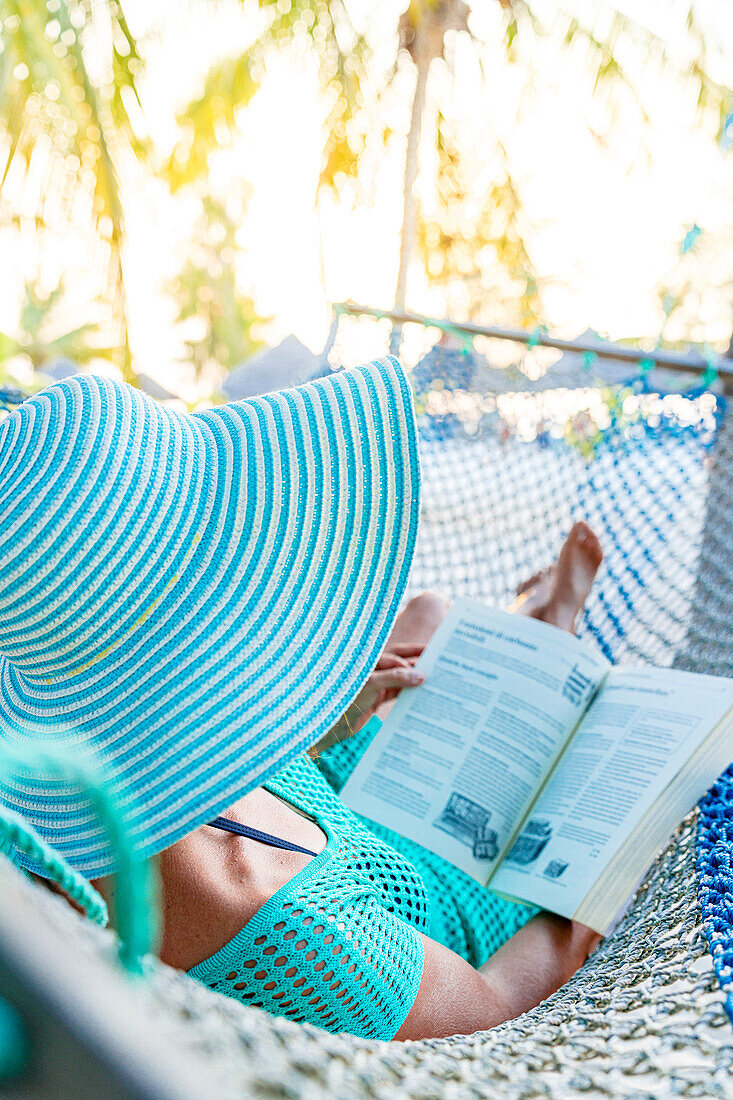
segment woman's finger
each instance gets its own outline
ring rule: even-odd
[[[392,688],[400,689],[406,687],[413,687],[424,682],[424,676],[417,670],[410,668],[394,668],[374,672],[370,678],[371,683],[375,690],[382,691]]]
[[[398,697],[400,689],[393,688],[385,690],[380,699],[379,705],[381,706],[383,703],[390,702],[394,700]]]
[[[416,657],[421,655],[425,648],[425,644],[407,643],[388,643],[384,653],[396,654],[405,657]]]
[[[380,657],[376,665],[376,669],[383,669],[401,667],[409,667],[409,661],[405,658],[387,651],[385,651]]]

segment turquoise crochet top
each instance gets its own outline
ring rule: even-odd
[[[403,1023],[417,994],[423,966],[423,947],[418,932],[427,928],[427,899],[420,877],[407,861],[376,838],[339,800],[308,757],[299,757],[274,780],[267,783],[267,789],[314,819],[327,836],[326,848],[271,897],[229,943],[188,973],[211,988],[279,1015],[316,1024],[335,1033],[345,1031],[367,1038],[391,1039]]]
[[[336,795],[379,724],[371,723],[351,741],[327,751],[319,758],[319,767],[303,755],[265,785],[267,789],[313,819],[328,838],[325,848],[268,900],[238,934],[218,952],[188,972],[210,988],[280,1016],[314,1024],[334,1033],[345,1031],[365,1038],[389,1040],[399,1031],[417,996],[423,965],[422,932],[451,948],[477,966],[526,921],[532,910],[502,900],[432,853],[349,811]]]

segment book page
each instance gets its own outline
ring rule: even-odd
[[[571,918],[644,813],[662,793],[733,704],[733,681],[666,669],[612,669],[563,758],[538,799],[522,831],[491,884],[497,891],[528,901]],[[656,849],[641,855],[641,874],[656,855]],[[617,909],[626,898],[609,899]]]
[[[426,678],[424,685],[403,692],[340,795],[351,808],[434,851],[485,884],[610,665],[602,656],[566,633],[531,618],[496,611],[470,600],[460,600],[452,607],[418,663]]]

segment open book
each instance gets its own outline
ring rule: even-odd
[[[492,610],[472,600],[459,600],[449,612],[418,662],[426,683],[402,693],[340,795],[349,807],[434,851],[498,893],[576,919],[603,934],[608,930],[671,832],[733,758],[733,680],[650,667],[614,668],[602,655],[573,636],[534,619]]]

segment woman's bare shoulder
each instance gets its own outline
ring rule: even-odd
[[[272,896],[308,863],[312,857],[275,848],[203,825],[160,854],[159,867],[162,890],[163,934],[159,955],[163,961],[180,969],[188,969],[212,955],[232,939]],[[316,824],[304,817],[262,788],[258,788],[227,809],[224,816],[319,852],[327,840]]]

